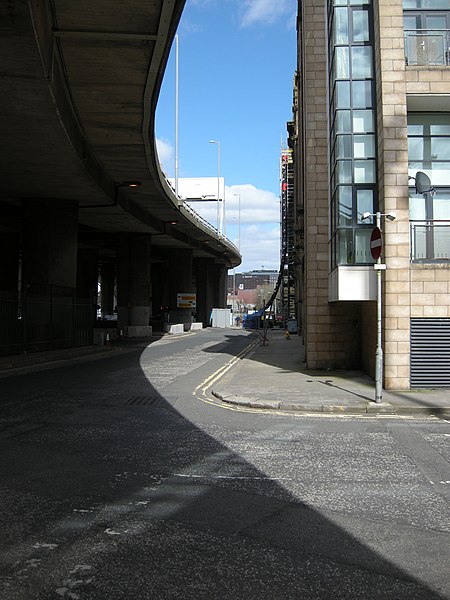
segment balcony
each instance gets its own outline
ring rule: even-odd
[[[405,30],[405,58],[407,66],[450,66],[450,30]]]
[[[410,221],[411,257],[412,262],[446,262],[450,261],[450,220],[443,220],[441,221],[435,220],[433,221]]]

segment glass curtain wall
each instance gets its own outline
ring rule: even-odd
[[[410,186],[410,213],[412,261],[439,262],[449,263],[450,257],[450,113],[435,113],[408,113],[408,151],[410,183],[414,183],[417,172],[423,172],[428,175],[435,192],[431,193],[417,194],[413,185]]]
[[[375,92],[373,48],[373,16],[371,2],[358,0],[328,0],[330,82],[330,167],[331,263],[332,269],[339,265],[372,264],[369,241],[373,222],[369,219],[362,221],[363,212],[373,213],[377,210],[376,183],[376,165]]]

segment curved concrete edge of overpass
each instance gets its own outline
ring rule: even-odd
[[[160,168],[155,146],[154,125],[156,105],[170,48],[184,5],[184,0],[159,0],[152,2],[110,0],[108,7],[96,0],[79,0],[75,3],[54,3],[49,0],[33,0],[0,9],[3,24],[0,63],[0,105],[3,115],[0,196],[0,355],[92,344],[95,328],[150,332],[172,322],[209,322],[211,308],[225,306],[227,269],[240,264],[238,249],[175,196]],[[140,187],[130,188],[129,181],[139,181]],[[191,299],[180,303],[180,295]]]

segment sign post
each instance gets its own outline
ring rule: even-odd
[[[380,225],[381,227],[381,212],[376,212],[376,226],[372,231],[370,241],[371,255],[377,262],[375,266],[377,270],[377,343],[375,361],[375,403],[382,403],[382,385],[383,363],[382,336],[382,296],[381,261],[382,239]]]

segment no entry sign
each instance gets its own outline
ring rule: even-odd
[[[374,227],[371,233],[370,242],[370,247],[372,258],[377,261],[381,254],[382,246],[381,232],[378,227]]]

